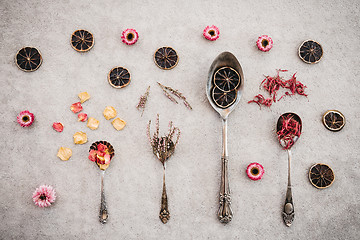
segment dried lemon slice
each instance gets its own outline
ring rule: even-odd
[[[21,49],[20,49],[16,55],[15,58],[15,62],[19,69],[20,69],[26,72],[31,72],[37,70],[40,66],[42,62],[42,57],[40,53],[36,48],[32,47],[25,47]]]
[[[214,75],[214,83],[216,87],[225,92],[228,92],[233,90],[237,88],[240,84],[240,77],[236,70],[233,69],[229,67],[224,67],[217,70]]]
[[[324,114],[322,119],[324,126],[328,129],[332,131],[339,131],[344,127],[345,123],[345,119],[344,115],[340,112],[336,110],[329,110]]]
[[[58,149],[57,158],[58,156],[61,160],[65,161],[69,160],[72,155],[72,150],[69,148],[64,147],[60,147],[59,151]]]
[[[88,51],[93,47],[94,43],[94,39],[92,33],[88,32],[90,31],[82,30],[76,30],[71,36],[71,44],[74,50],[78,51],[79,52],[84,52]]]
[[[121,67],[116,67],[112,69],[111,69],[108,75],[108,81],[111,86],[115,88],[121,88],[125,87],[130,84],[131,78],[129,71],[125,68]]]
[[[332,170],[329,166],[324,164],[319,163],[312,166],[309,171],[309,179],[312,185],[317,188],[322,189],[326,188],[331,186],[335,179],[335,176]]]

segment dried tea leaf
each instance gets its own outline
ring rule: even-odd
[[[123,120],[119,118],[117,118],[113,120],[112,123],[113,127],[117,130],[118,130],[118,131],[123,129],[126,125],[126,122]]]
[[[116,117],[117,113],[114,107],[110,106],[108,106],[104,109],[103,113],[104,117],[108,120],[113,118]]]
[[[93,130],[97,129],[99,125],[99,121],[96,119],[92,117],[91,117],[88,119],[87,126],[88,127]]]
[[[69,160],[72,155],[72,150],[69,148],[64,147],[60,147],[59,151],[58,149],[57,158],[58,156],[61,160],[65,161]]]
[[[75,145],[76,144],[83,144],[87,142],[87,137],[86,133],[79,131],[81,132],[76,132],[73,136]]]
[[[90,99],[90,94],[86,92],[82,92],[78,94],[78,96],[80,100],[81,103],[83,103],[88,100]]]

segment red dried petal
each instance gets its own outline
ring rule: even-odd
[[[73,111],[75,113],[81,112],[80,111],[84,108],[82,108],[81,102],[77,102],[77,103],[72,104],[70,108],[72,112]]]
[[[96,151],[95,150],[91,150],[89,153],[89,157],[88,155],[89,160],[93,161],[94,163],[96,160]]]
[[[78,121],[85,122],[86,121],[88,117],[86,113],[79,113],[78,116]]]
[[[53,127],[54,130],[58,132],[62,132],[64,127],[62,123],[58,122],[54,122],[52,127]]]

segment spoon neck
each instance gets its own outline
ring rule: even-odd
[[[227,118],[223,118],[222,121],[222,157],[226,157],[228,156],[227,141]]]

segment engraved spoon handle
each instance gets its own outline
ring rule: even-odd
[[[160,220],[165,224],[167,223],[170,218],[170,213],[168,209],[168,203],[166,190],[165,177],[165,171],[166,173],[165,166],[165,162],[163,166],[164,173],[163,171],[163,188],[161,204],[161,209],[159,215]]]
[[[291,153],[290,149],[287,150],[288,154],[288,183],[286,197],[282,215],[283,215],[283,219],[286,226],[290,227],[294,219],[295,214],[294,212],[294,208],[292,196],[291,183],[291,179],[290,175],[291,169]]]
[[[229,184],[228,175],[228,163],[227,142],[227,120],[226,118],[222,120],[223,125],[222,138],[222,165],[221,176],[220,197],[220,206],[218,212],[218,216],[219,220],[223,223],[227,223],[231,221],[232,219],[233,213],[231,207],[231,201]]]
[[[104,180],[105,170],[101,170],[101,202],[99,216],[99,221],[103,224],[105,224],[107,221],[108,217],[108,213],[105,199],[104,186]]]

